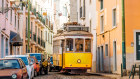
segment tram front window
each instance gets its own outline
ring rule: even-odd
[[[85,52],[91,52],[91,39],[85,39]]]
[[[75,46],[76,52],[83,52],[83,50],[84,40],[82,39],[79,38],[75,39]]]
[[[66,39],[66,51],[73,51],[73,39]]]

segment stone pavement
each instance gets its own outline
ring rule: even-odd
[[[129,77],[130,76],[125,76],[121,77],[121,75],[115,74],[103,73],[94,73],[97,74],[107,77],[110,77],[112,79],[129,79]],[[139,76],[134,76],[134,79],[139,79]],[[130,79],[132,79],[132,75],[131,78]]]

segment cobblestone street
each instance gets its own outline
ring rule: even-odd
[[[36,79],[112,79],[112,78],[101,76],[102,75],[91,74],[77,75],[71,75],[63,74],[59,72],[49,72],[49,75],[43,75],[33,78]]]

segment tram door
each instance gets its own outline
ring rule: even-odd
[[[61,44],[62,56],[62,68],[63,66],[63,59],[64,47],[64,42],[66,41],[62,40]]]

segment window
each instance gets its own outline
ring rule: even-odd
[[[81,6],[81,0],[80,1],[80,8]]]
[[[26,32],[28,29],[28,18],[26,16]]]
[[[75,39],[75,44],[76,52],[83,52],[83,48],[84,40],[79,38]]]
[[[113,21],[112,19],[113,23],[113,27],[116,26],[116,9],[113,9]]]
[[[41,30],[41,41],[42,39],[42,34],[43,34]]]
[[[83,17],[85,17],[85,8],[86,10],[85,5],[85,0],[83,0]]]
[[[15,28],[16,26],[16,13],[15,15]]]
[[[103,7],[103,0],[100,0],[100,8],[102,11]]]
[[[32,52],[32,47],[31,49],[31,54]]]
[[[2,14],[4,10],[4,0],[2,0]]]
[[[40,29],[38,27],[38,37],[40,37]]]
[[[104,30],[104,16],[101,16],[101,25],[100,29],[101,27],[101,32],[105,31]]]
[[[26,53],[28,53],[28,46],[26,44]]]
[[[91,52],[91,39],[85,39],[85,52]]]
[[[73,39],[69,39],[71,38],[67,39],[66,40],[66,51],[73,51]]]
[[[37,26],[35,26],[35,32],[37,35]]]
[[[48,34],[46,30],[46,42],[48,39],[47,38]]]
[[[19,29],[19,18],[18,20],[18,31]]]
[[[31,21],[31,37],[32,39],[32,34],[33,24]]]
[[[89,27],[90,31],[91,33],[92,24],[92,20],[90,20],[90,29]]]
[[[105,56],[108,56],[108,44],[106,44],[105,47]]]
[[[8,54],[8,39],[6,37],[6,48],[5,51],[7,57]]]
[[[6,12],[6,18],[8,18],[8,12]],[[8,9],[8,3],[7,1],[6,6]]]
[[[12,8],[11,10],[10,21],[12,24]]]

